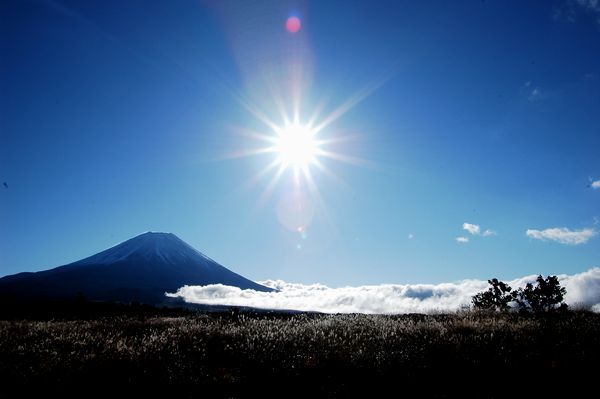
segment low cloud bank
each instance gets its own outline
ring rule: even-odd
[[[285,282],[281,280],[268,280],[259,283],[278,290],[277,292],[261,292],[218,284],[203,286],[184,286],[175,293],[166,293],[170,297],[180,297],[190,303],[214,305],[242,306],[259,308],[285,310],[315,311],[327,313],[358,313],[379,314],[424,313],[435,311],[454,311],[465,305],[469,305],[472,295],[488,288],[487,281],[477,280],[466,280],[454,283],[393,285],[392,284],[350,287],[331,288],[320,284],[305,285]],[[585,272],[572,275],[558,275],[560,282],[567,290],[566,302],[571,305],[581,305],[592,306],[594,310],[600,311],[600,268],[594,268]],[[535,282],[536,274],[508,282],[513,289],[524,286],[528,282]]]

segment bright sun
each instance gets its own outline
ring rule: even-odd
[[[275,143],[275,149],[278,155],[278,161],[285,167],[289,166],[305,168],[313,162],[318,152],[318,142],[314,139],[314,135],[310,128],[297,124],[291,124],[281,129]]]

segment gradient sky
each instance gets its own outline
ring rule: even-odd
[[[515,278],[530,274],[578,273],[600,264],[600,182],[600,133],[600,4],[588,0],[420,2],[415,1],[215,2],[189,1],[45,1],[0,1],[0,275],[51,268],[77,260],[146,231],[170,231],[230,269],[255,280],[272,279],[337,286],[382,283],[435,283],[472,278]],[[275,169],[259,175],[275,159],[272,153],[240,157],[264,145],[247,132],[273,133],[252,111],[259,110],[276,123],[283,121],[277,103],[289,110],[298,99],[303,124],[322,106],[320,120],[339,115],[318,134],[342,160],[319,158],[329,173],[312,166],[310,172],[320,196],[301,186],[314,213],[303,234],[287,229],[285,200],[296,188],[289,170],[274,181]],[[286,19],[293,14],[303,22],[297,34],[286,31]],[[462,224],[480,225],[480,234],[471,234]]]

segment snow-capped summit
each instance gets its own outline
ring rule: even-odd
[[[22,273],[5,277],[0,279],[0,296],[63,298],[73,297],[78,293],[82,293],[86,298],[96,300],[113,300],[127,302],[136,301],[157,304],[166,303],[165,292],[173,292],[185,285],[196,285],[221,284],[260,291],[272,291],[272,289],[260,285],[229,270],[195,249],[172,233],[146,232],[89,257],[61,267],[35,273]]]
[[[71,264],[73,266],[91,264],[112,264],[128,260],[149,261],[160,261],[171,265],[175,265],[183,262],[198,261],[204,261],[206,267],[210,268],[215,262],[189,245],[172,233],[152,232],[146,232],[94,255]]]

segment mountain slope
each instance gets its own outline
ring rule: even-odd
[[[185,285],[196,285],[221,284],[267,292],[271,290],[227,269],[198,251],[171,233],[149,233],[142,234],[106,250],[89,257],[67,265],[44,271],[33,273],[21,273],[0,279],[0,296],[36,298],[71,298],[81,292],[87,299],[129,302],[134,301],[155,304],[163,304],[173,301],[165,297],[164,292],[172,292]]]

